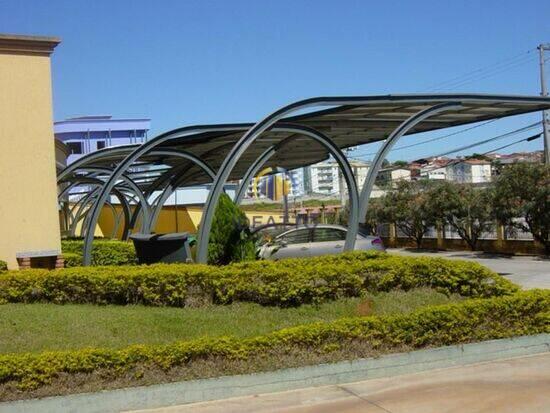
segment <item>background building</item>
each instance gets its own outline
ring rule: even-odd
[[[309,182],[310,191],[308,194],[314,194],[333,195],[337,196],[341,195],[341,185],[345,185],[337,162],[331,160],[308,166],[310,183]],[[351,160],[350,164],[359,187],[362,187],[367,175],[369,167],[369,163]]]
[[[447,178],[448,180],[460,183],[486,183],[491,182],[492,176],[492,166],[491,162],[487,160],[471,159],[458,162],[447,165]]]
[[[147,134],[150,127],[150,119],[114,119],[109,115],[104,116],[86,116],[71,118],[62,121],[58,121],[54,123],[55,138],[66,144],[69,150],[68,165],[77,159],[84,155],[106,147],[138,143],[144,143],[147,139]]]

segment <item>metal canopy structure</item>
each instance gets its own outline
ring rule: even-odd
[[[260,167],[279,167],[289,170],[310,165],[323,160],[332,155],[338,162],[348,185],[351,209],[349,230],[345,250],[353,249],[358,224],[363,221],[374,181],[382,162],[395,143],[403,136],[543,110],[550,108],[550,98],[533,96],[462,94],[440,94],[436,95],[398,95],[347,97],[319,97],[296,102],[282,108],[257,123],[186,126],[164,133],[143,144],[107,148],[85,156],[61,171],[58,177],[58,185],[76,185],[92,178],[100,181],[89,196],[79,215],[86,217],[83,232],[85,237],[84,264],[90,265],[94,230],[102,208],[116,189],[119,199],[122,194],[130,204],[136,204],[130,222],[124,224],[131,230],[141,216],[141,232],[150,232],[164,202],[175,188],[208,183],[212,184],[204,209],[198,236],[199,240],[197,260],[205,263],[209,234],[214,211],[225,183],[230,180],[250,179]],[[384,140],[385,142],[374,159],[363,188],[355,189],[355,179],[341,149]]]

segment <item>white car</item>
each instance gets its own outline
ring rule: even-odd
[[[347,232],[347,228],[339,225],[333,225],[319,224],[321,225],[295,227],[278,235],[271,241],[261,246],[259,253],[260,258],[276,260],[285,258],[300,257],[307,257],[339,253],[343,250]],[[358,233],[354,250],[368,250],[385,251],[381,238],[377,236],[372,236],[361,233]]]

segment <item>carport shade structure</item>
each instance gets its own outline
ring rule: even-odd
[[[114,188],[122,183],[123,174],[133,179],[147,196],[152,196],[150,189],[155,181],[159,191],[170,185],[185,186],[212,183],[204,208],[198,235],[197,262],[206,262],[209,236],[214,212],[225,183],[229,180],[238,180],[250,175],[251,168],[279,166],[288,170],[306,166],[324,160],[331,154],[337,159],[344,148],[380,141],[385,141],[373,160],[359,198],[356,189],[348,187],[353,210],[353,197],[357,197],[359,206],[350,215],[350,223],[345,250],[353,249],[358,225],[364,221],[372,186],[382,162],[395,143],[403,136],[543,110],[550,108],[550,98],[533,96],[470,94],[437,94],[433,95],[397,95],[312,98],[289,104],[256,123],[187,126],[166,132],[147,142],[126,151],[120,150],[115,154],[106,150],[87,165],[111,166],[113,172],[105,180],[88,212],[83,261],[86,266],[90,264],[94,229],[101,210]],[[155,151],[168,149],[184,151],[193,155],[209,166],[216,174],[214,179],[187,159],[155,155]],[[164,165],[163,172],[146,174],[138,180],[133,177],[137,170],[152,165]],[[347,160],[339,162],[345,176]],[[320,144],[312,145],[312,138]],[[70,173],[78,174],[78,167]]]

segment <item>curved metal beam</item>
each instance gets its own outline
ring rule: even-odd
[[[123,153],[130,152],[140,145],[132,144],[106,148],[99,150],[83,156],[63,169],[57,176],[58,183],[60,182],[70,174],[77,170],[94,161],[110,155],[122,154]]]
[[[246,172],[239,186],[234,197],[234,202],[238,205],[241,203],[244,196],[251,180],[254,178],[262,166],[275,154],[277,149],[277,145],[273,145],[264,151],[250,166]]]
[[[247,132],[225,160],[217,174],[215,183],[209,193],[201,221],[198,238],[197,262],[206,263],[209,237],[214,212],[224,183],[238,160],[249,146],[268,128],[277,120],[259,123],[265,125],[258,128],[256,126]],[[350,210],[349,227],[346,236],[344,251],[353,250],[358,230],[358,216],[359,200],[356,182],[350,165],[341,149],[329,138],[315,129],[301,125],[287,124],[276,124],[272,130],[296,133],[310,137],[323,145],[336,160],[344,175],[348,189],[350,200]]]
[[[342,97],[318,97],[295,102],[278,110],[253,126],[248,124],[216,125],[203,125],[186,127],[167,132],[141,145],[119,163],[112,176],[106,182],[92,209],[92,218],[89,225],[96,225],[101,206],[105,201],[120,175],[138,158],[163,142],[193,134],[212,132],[227,132],[248,131],[238,141],[222,164],[207,201],[201,227],[201,232],[210,227],[214,210],[219,198],[223,186],[234,167],[236,162],[251,143],[263,132],[285,116],[302,109],[313,107],[334,107],[338,105],[362,105],[396,103],[409,104],[433,104],[461,100],[471,103],[496,102],[501,103],[518,102],[548,104],[550,99],[533,97],[465,94],[448,94],[444,95],[393,95]],[[85,242],[84,255],[84,265],[89,265],[91,256],[91,244],[94,237],[88,232]],[[287,121],[299,120],[309,115],[306,114],[287,119]],[[199,251],[204,261],[206,257],[206,249],[204,245]]]
[[[215,174],[212,168],[200,158],[189,152],[181,150],[167,149],[162,150],[154,150],[148,153],[150,155],[162,155],[182,158],[191,162],[203,171],[214,180]],[[173,192],[173,190],[164,199],[160,198],[167,192],[169,192],[169,188],[172,184],[168,184],[163,190],[161,194],[154,202],[156,202],[155,207],[151,202],[151,213],[148,221],[145,227],[145,231],[150,233],[156,224],[159,214],[163,204]],[[175,175],[173,175],[172,171],[167,171],[155,180],[147,190],[145,194],[146,199],[150,197],[154,191],[158,189],[165,181],[173,181],[188,171],[188,168]],[[135,225],[140,207],[136,206],[133,218],[132,216],[131,226]]]
[[[138,198],[141,207],[139,211],[135,211],[129,224],[130,225],[134,225],[137,220],[137,215],[140,211],[143,216],[142,230],[147,230],[150,217],[150,207],[144,194],[135,182],[125,174],[121,174],[120,178],[125,184]],[[72,178],[65,175],[65,177],[58,179],[58,184],[64,183],[70,181],[72,184],[65,188],[58,196],[58,200],[63,196],[76,184],[88,181],[92,179],[99,184],[104,183],[94,176],[92,177],[86,176],[82,177],[76,176]],[[84,172],[105,173],[109,175],[113,173],[113,168],[90,166],[85,166],[76,169]]]
[[[92,198],[99,189],[103,183],[100,179],[91,177],[79,177],[79,183],[85,183],[99,187],[91,191],[76,202],[70,210],[71,224],[68,229],[70,236],[75,236],[76,226],[75,221],[78,222],[81,218],[80,216],[83,212],[86,216],[87,211],[83,208],[90,198]],[[123,212],[125,220],[122,235],[122,239],[127,239],[130,229],[130,222],[131,210],[128,201],[122,192],[115,187],[112,192],[119,199]],[[73,211],[77,211],[77,215],[73,214]]]
[[[150,220],[148,229],[150,233],[155,228],[158,218],[166,200],[171,196],[178,187],[179,183],[179,179],[189,170],[183,170],[172,178],[172,182],[166,186],[158,198],[157,198],[155,207],[153,209]],[[194,159],[190,159],[198,166],[213,180],[215,179],[215,173],[211,167],[203,161],[193,156]]]
[[[88,229],[95,227],[103,204],[117,181],[127,168],[131,166],[137,159],[151,151],[155,147],[167,141],[180,138],[192,134],[214,132],[231,132],[246,131],[246,126],[238,125],[208,125],[184,127],[161,135],[139,146],[121,162],[117,166],[102,188],[99,195],[92,206],[90,219],[88,225]],[[93,229],[87,232],[84,240],[83,265],[90,265],[91,261],[91,251],[93,239]]]
[[[412,128],[424,120],[439,113],[451,110],[459,109],[463,106],[459,103],[453,102],[449,102],[432,106],[413,115],[406,120],[391,133],[380,148],[374,158],[370,167],[362,189],[360,199],[359,222],[363,224],[366,222],[366,215],[370,197],[376,178],[384,160],[396,142]]]
[[[242,136],[225,159],[219,170],[214,184],[209,193],[202,216],[198,238],[197,262],[206,263],[209,234],[215,209],[220,196],[220,188],[227,180],[237,162],[248,148],[262,133],[271,128],[280,120],[294,112],[315,106],[356,105],[364,105],[376,102],[381,103],[397,102],[410,103],[429,103],[437,104],[437,102],[446,103],[455,102],[460,99],[459,95],[441,95],[429,97],[420,95],[402,96],[390,96],[360,97],[311,98],[293,103],[281,108],[257,123]],[[479,101],[484,101],[487,97],[470,95],[468,100]],[[287,121],[298,120],[308,114],[287,118]]]

